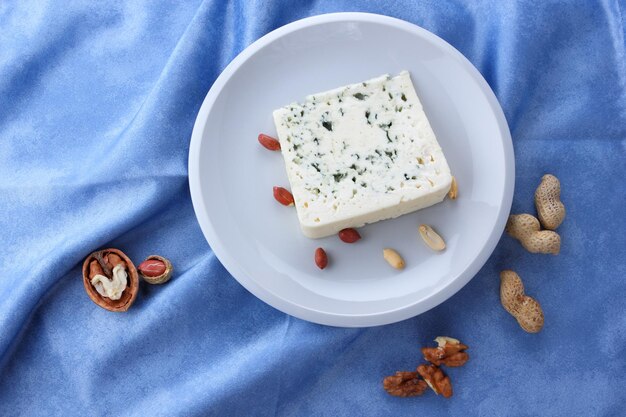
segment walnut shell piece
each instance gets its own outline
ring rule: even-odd
[[[135,300],[138,292],[139,280],[137,271],[131,260],[120,250],[113,248],[109,248],[94,252],[87,256],[83,264],[82,270],[84,287],[90,299],[96,304],[102,308],[114,312],[123,312],[128,310]],[[91,278],[96,274],[103,275],[111,279],[113,268],[120,263],[124,265],[128,278],[126,287],[123,291],[119,299],[115,300],[111,299],[100,294],[91,282]]]
[[[383,381],[383,389],[392,396],[403,397],[421,396],[428,387],[427,383],[422,379],[419,376],[417,372],[412,372],[398,371],[392,376],[385,377]]]
[[[167,259],[158,255],[150,255],[139,265],[138,270],[143,279],[150,284],[162,284],[170,280],[173,272],[173,267],[170,261]]]

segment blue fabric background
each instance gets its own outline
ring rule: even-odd
[[[382,415],[553,416],[619,416],[626,401],[626,186],[626,62],[622,8],[617,1],[475,1],[471,0],[197,1],[136,1],[118,2],[10,0],[0,4],[0,416],[49,415],[106,416],[378,416]],[[386,14],[413,22],[444,38],[468,57],[495,90],[510,124],[518,164],[513,212],[533,212],[532,196],[542,174],[550,171],[561,179],[568,216],[559,230],[564,241],[560,256],[530,255],[506,235],[480,273],[450,300],[423,315],[397,324],[367,329],[345,329],[320,326],[292,318],[262,303],[233,280],[210,251],[195,219],[188,190],[187,157],[191,129],[202,100],[220,71],[247,45],[277,27],[303,17],[335,11],[364,11]],[[82,289],[80,265],[88,252],[104,246],[119,247],[136,261],[153,252],[171,258],[177,276],[165,286],[142,286],[136,304],[125,314],[112,314],[95,306]],[[464,368],[449,370],[456,394],[449,400],[430,394],[411,399],[390,398],[381,388],[381,378],[398,370],[413,370],[421,360],[418,348],[440,334],[456,336],[471,346],[471,359]],[[525,279],[527,291],[542,303],[546,318],[545,330],[535,335],[525,334],[499,304],[499,270],[512,267]]]

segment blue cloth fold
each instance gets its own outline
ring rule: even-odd
[[[0,3],[0,356],[0,416],[61,415],[94,416],[310,416],[447,415],[506,416],[622,415],[626,396],[626,196],[626,63],[623,6],[619,1],[374,1],[358,0],[310,1],[139,1],[115,2],[11,0]],[[287,316],[257,300],[228,275],[205,242],[194,215],[188,190],[187,154],[194,118],[213,81],[234,57],[257,38],[282,25],[307,16],[336,11],[360,11],[386,14],[418,24],[452,43],[481,71],[501,102],[513,135],[517,167],[513,212],[534,212],[533,192],[544,172],[560,177],[568,216],[558,231],[564,239],[560,256],[531,255],[505,235],[489,261],[465,288],[434,310],[400,323],[368,329],[343,329],[316,325]],[[112,314],[90,302],[82,286],[81,265],[86,254],[105,246],[118,247],[136,261],[154,252],[170,258],[175,266],[175,278],[164,286],[142,286],[137,301],[126,314]],[[462,368],[449,370],[455,392],[449,401],[431,394],[409,400],[390,397],[382,390],[381,379],[397,370],[413,370],[421,360],[419,349],[440,334],[458,337],[470,346],[470,361]],[[525,334],[499,304],[499,270],[512,268],[524,278],[528,293],[540,300],[546,316],[546,327],[537,335]]]

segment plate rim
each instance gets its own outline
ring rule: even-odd
[[[474,65],[459,51],[440,37],[417,25],[404,20],[380,14],[357,12],[340,12],[311,16],[286,24],[266,34],[241,51],[226,67],[217,78],[206,95],[196,117],[191,137],[188,160],[188,176],[190,192],[195,215],[205,238],[214,254],[233,278],[257,298],[280,311],[301,319],[320,324],[341,327],[368,327],[393,323],[414,317],[427,311],[442,303],[454,295],[472,279],[486,263],[495,249],[503,232],[512,204],[515,179],[515,164],[514,151],[509,127],[502,109],[492,89]],[[351,314],[327,312],[300,305],[276,295],[259,284],[244,271],[223,245],[212,224],[204,203],[199,179],[201,142],[206,128],[206,121],[216,99],[226,83],[240,66],[266,45],[292,32],[308,27],[320,24],[341,21],[353,21],[386,24],[398,27],[423,37],[441,47],[459,60],[463,67],[477,83],[483,93],[496,119],[503,143],[505,176],[503,194],[495,226],[488,237],[487,242],[469,266],[454,279],[424,300],[419,300],[401,307],[381,312],[364,314]]]

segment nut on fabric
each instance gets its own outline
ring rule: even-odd
[[[550,174],[547,174],[542,177],[541,182],[535,192],[535,202],[539,219],[544,228],[551,230],[555,230],[563,222],[566,213],[564,204],[560,201],[560,195],[561,187],[558,178]]]
[[[465,364],[468,360],[469,356],[465,351],[468,347],[456,339],[444,336],[440,336],[435,339],[439,347],[433,348],[426,347],[421,349],[423,355],[426,360],[437,366],[444,365],[450,367],[459,367]]]
[[[450,398],[453,394],[452,386],[449,377],[444,374],[442,370],[435,365],[418,365],[417,371],[424,379],[428,385],[437,395],[441,394],[446,398]]]
[[[427,383],[419,376],[418,372],[397,371],[394,375],[385,377],[383,381],[383,389],[392,396],[403,397],[421,396],[428,387]]]
[[[139,265],[138,270],[143,279],[150,284],[162,284],[170,280],[173,272],[173,267],[170,261],[167,259],[158,255],[150,255]]]
[[[560,251],[561,239],[558,233],[550,230],[540,230],[540,224],[539,220],[530,214],[524,213],[525,214],[511,215],[509,217],[505,229],[508,234],[519,241],[525,249],[532,253],[537,253],[558,255]]]
[[[128,310],[135,300],[138,290],[139,280],[137,271],[131,260],[120,250],[113,248],[109,248],[93,252],[88,255],[84,261],[82,270],[84,287],[90,299],[96,304],[104,309],[115,312],[123,312]],[[127,277],[126,284],[121,293],[112,296],[111,292],[107,291],[107,285],[115,279],[114,275],[114,271],[120,272],[123,271]]]
[[[540,305],[535,299],[525,294],[523,283],[518,274],[510,270],[505,270],[500,273],[501,283],[500,292],[501,302],[506,311],[510,313],[515,318],[522,329],[529,333],[536,333],[540,331],[544,324],[544,315]]]

